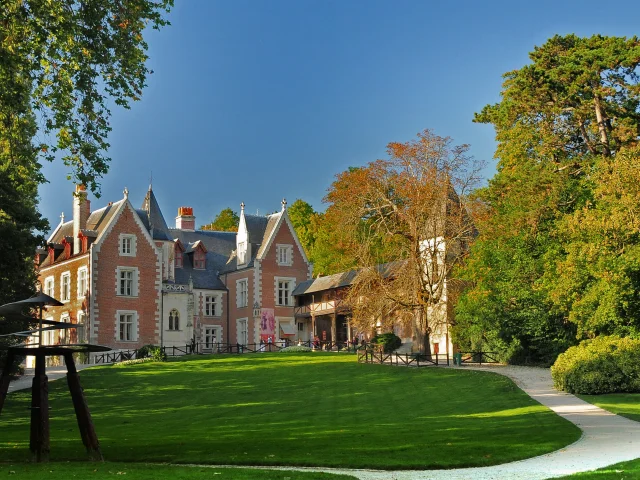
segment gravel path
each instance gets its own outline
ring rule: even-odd
[[[445,470],[401,471],[388,471],[282,467],[283,470],[298,470],[348,474],[362,480],[517,480],[541,480],[583,471],[593,470],[623,461],[631,460],[640,457],[640,422],[636,422],[611,413],[583,401],[573,395],[556,391],[553,387],[549,369],[508,366],[474,367],[464,366],[468,368],[492,372],[508,376],[531,397],[581,428],[584,433],[580,440],[556,452],[515,462],[488,467]]]

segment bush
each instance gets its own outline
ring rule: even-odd
[[[156,361],[153,358],[149,357],[144,357],[146,358],[141,358],[137,359],[127,360],[113,364],[114,367],[119,367],[139,364],[152,362]]]
[[[375,335],[371,340],[370,343],[374,345],[382,345],[385,353],[389,353],[399,348],[402,343],[400,337],[391,332],[387,333]]]
[[[281,352],[286,353],[305,352],[309,352],[313,350],[312,349],[308,347],[301,345],[295,345],[297,346],[292,346],[283,348],[279,351]]]
[[[610,337],[600,337],[595,339],[584,341],[577,346],[569,348],[565,353],[561,354],[551,368],[552,377],[556,388],[572,393],[585,394],[598,394],[624,392],[640,392],[640,341],[628,338]]]
[[[153,345],[145,345],[136,350],[136,358],[141,359],[150,357],[155,361],[167,361],[167,354],[163,351],[161,347]]]

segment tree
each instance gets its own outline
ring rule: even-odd
[[[462,274],[473,286],[463,296],[457,310],[458,338],[468,346],[474,343],[502,349],[506,360],[552,363],[558,354],[576,341],[575,315],[571,313],[585,293],[586,257],[566,271],[577,247],[569,225],[603,198],[597,192],[604,173],[621,152],[635,147],[640,129],[640,88],[638,73],[640,62],[640,43],[636,37],[629,39],[596,35],[588,39],[569,35],[553,37],[530,54],[531,64],[506,74],[500,103],[486,106],[474,121],[493,124],[496,129],[498,172],[486,188],[478,192],[478,198],[486,204],[489,215],[479,224],[480,236],[473,246],[471,257]],[[594,235],[586,235],[592,252],[600,250]],[[575,276],[569,281],[569,270]],[[577,335],[585,335],[580,327]]]
[[[453,146],[451,138],[438,136],[425,129],[415,140],[405,143],[390,143],[387,148],[389,159],[372,162],[364,167],[347,171],[338,175],[325,200],[330,204],[326,215],[335,215],[342,220],[342,230],[350,243],[359,271],[349,293],[348,300],[353,310],[353,323],[361,329],[368,329],[377,321],[384,325],[400,321],[411,327],[420,350],[430,355],[430,334],[440,324],[448,321],[447,302],[457,289],[453,269],[463,261],[467,253],[467,247],[475,235],[475,229],[469,215],[467,195],[479,179],[478,173],[482,165],[467,154],[468,145]]]
[[[288,209],[288,215],[307,256],[309,256],[315,240],[312,228],[312,219],[317,213],[309,203],[301,199],[296,199]]]
[[[145,66],[147,45],[142,36],[145,27],[159,28],[168,24],[162,15],[172,6],[172,0],[96,0],[89,2],[78,0],[46,1],[37,0],[4,0],[0,5],[0,223],[3,253],[0,263],[2,290],[0,302],[4,303],[29,296],[35,289],[35,274],[33,266],[35,247],[44,241],[40,233],[46,230],[48,225],[38,212],[37,187],[46,181],[41,172],[41,159],[52,160],[58,155],[71,170],[70,176],[75,182],[87,185],[99,196],[99,178],[106,173],[109,160],[105,153],[108,147],[107,136],[109,132],[110,102],[128,109],[130,102],[139,99],[149,71]]]
[[[237,232],[239,224],[239,215],[230,208],[225,208],[215,217],[214,221],[209,224],[202,226],[201,229],[206,230],[220,231],[231,232]]]

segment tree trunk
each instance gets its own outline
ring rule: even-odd
[[[611,152],[609,142],[606,125],[606,120],[603,107],[599,96],[595,94],[594,98],[595,110],[598,127],[599,135],[600,133],[600,141],[603,146],[604,151],[603,152],[607,157],[611,156]]]
[[[420,311],[415,314],[413,325],[413,333],[414,341],[412,350],[416,353],[421,353],[425,355],[429,361],[431,358],[430,331],[428,323],[428,320],[424,311]]]

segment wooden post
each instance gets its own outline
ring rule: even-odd
[[[337,343],[337,314],[334,309],[334,312],[331,318],[331,335],[332,339],[331,340],[335,346]]]
[[[0,414],[2,411],[3,407],[8,391],[10,380],[10,374],[11,366],[13,362],[14,358],[14,354],[9,350],[7,354],[6,361],[3,371],[0,377]]]
[[[79,379],[71,351],[64,354],[65,361],[67,368],[67,380],[74,407],[79,428],[82,440],[88,452],[94,460],[103,460],[98,440],[90,413]]]
[[[50,447],[49,426],[48,380],[46,373],[45,354],[41,352],[36,355],[36,361],[35,374],[32,386],[31,421],[30,440],[30,449],[36,462],[47,462],[49,458]]]

